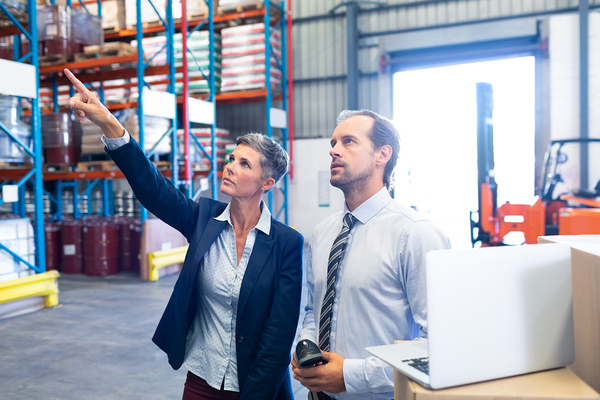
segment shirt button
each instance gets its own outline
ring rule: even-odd
[[[229,359],[229,357],[226,357],[226,361],[230,360]]]
[[[333,302],[334,300],[334,303],[337,303],[337,298],[334,298]]]
[[[230,290],[228,293],[228,296],[232,296],[230,295],[232,294]]]
[[[230,332],[227,337],[230,338],[231,336]]]
[[[230,310],[229,309],[228,314],[231,314],[233,312]]]

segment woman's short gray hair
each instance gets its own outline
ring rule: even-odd
[[[262,134],[256,133],[250,133],[238,138],[236,142],[237,145],[244,144],[256,150],[260,155],[260,163],[262,170],[261,179],[273,178],[276,184],[287,173],[289,165],[289,155],[276,141]]]

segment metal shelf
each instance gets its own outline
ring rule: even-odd
[[[12,23],[12,27],[5,31],[15,36],[16,41],[20,44],[20,34],[25,35],[25,40],[29,40],[29,53],[21,57],[20,46],[15,46],[14,53],[15,59],[33,66],[35,91],[31,103],[32,111],[31,126],[32,144],[30,148],[19,141],[8,132],[3,125],[0,134],[6,134],[29,154],[33,160],[33,167],[23,171],[22,175],[0,179],[0,187],[11,184],[17,184],[19,195],[19,201],[13,204],[13,210],[22,217],[25,217],[25,186],[30,179],[33,185],[34,193],[34,228],[36,253],[34,266],[21,257],[11,251],[0,242],[0,248],[12,255],[14,259],[24,263],[37,273],[42,273],[46,272],[45,251],[45,232],[43,210],[43,184],[41,133],[39,105],[39,80],[38,49],[36,0],[28,0],[27,5],[28,22],[26,28],[16,19],[4,5],[0,3],[0,10]],[[5,93],[11,95],[23,96],[23,94],[19,89],[13,88],[14,93]],[[7,69],[13,62],[7,61]],[[0,199],[1,205],[4,199]],[[26,85],[29,82],[22,82]]]

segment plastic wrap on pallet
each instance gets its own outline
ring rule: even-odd
[[[223,162],[226,151],[226,145],[234,144],[234,141],[229,137],[230,133],[229,130],[219,128],[215,128],[215,140],[217,147],[217,158]],[[210,156],[211,153],[212,146],[211,137],[211,128],[192,128],[189,133],[195,136]],[[189,146],[189,158],[192,163],[200,163],[208,161],[203,153],[194,142],[193,144]],[[183,153],[184,142],[183,141],[183,129],[177,129],[179,152]]]
[[[90,14],[82,8],[77,8],[61,4],[55,4],[37,8],[37,20],[38,38],[40,45],[40,57],[51,57],[49,56],[70,58],[76,54],[82,52],[85,46],[94,45],[102,45],[104,42],[103,29],[102,31],[101,20],[98,16]]]
[[[223,37],[223,42],[225,43],[226,38],[233,37],[239,35],[249,35],[258,33],[263,32],[264,34],[264,23],[260,21],[260,23],[241,25],[226,28],[222,29],[221,34],[222,39]],[[280,39],[280,34],[278,36]]]
[[[208,8],[204,0],[186,0],[186,11],[188,18],[192,18],[196,16],[208,15]],[[146,1],[141,1],[141,22],[144,24],[158,24],[160,20],[150,3]],[[137,17],[136,0],[125,0],[125,15],[127,27],[136,27]],[[156,1],[152,3],[161,17],[164,21],[166,17],[166,1]],[[176,0],[172,2],[172,11],[174,19],[181,19],[181,1]],[[218,6],[218,1],[214,1],[215,7]]]
[[[28,21],[27,14],[27,0],[0,0],[0,1],[8,10],[17,21],[24,23]],[[12,26],[12,22],[8,18],[3,12],[0,12],[0,27]]]
[[[150,151],[165,132],[169,130],[171,122],[170,120],[162,118],[148,116],[144,116],[144,147],[146,151]],[[139,140],[139,124],[138,120],[137,109],[132,108],[128,109],[120,110],[114,113],[126,130],[137,140]],[[162,140],[155,150],[155,154],[165,154],[170,153],[170,137],[167,137]]]
[[[0,218],[0,242],[5,246],[30,264],[35,265],[35,244],[33,227],[29,218],[24,218],[8,219]],[[0,250],[0,282],[20,278],[35,273],[25,263],[15,260],[12,255],[3,250]]]
[[[223,78],[222,82],[221,91],[223,92],[241,90],[254,89],[264,87],[266,86],[265,74],[242,75],[233,77]],[[270,81],[272,86],[278,86],[281,82],[281,77],[275,76],[272,72]]]
[[[125,4],[124,0],[102,0],[102,29],[112,29],[116,31],[126,28],[125,8]],[[98,8],[97,3],[86,4],[86,6],[89,12],[94,15],[98,15]]]
[[[25,146],[30,146],[31,136],[31,130],[30,126],[21,121],[18,117],[19,113],[18,107],[20,98],[11,96],[0,96],[0,120],[11,134],[20,140]],[[0,161],[20,161],[25,162],[31,160],[27,152],[19,145],[10,138],[4,132],[0,132]]]

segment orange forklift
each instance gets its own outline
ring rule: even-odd
[[[509,202],[497,207],[497,185],[494,177],[493,132],[492,114],[493,108],[493,98],[492,85],[488,83],[477,83],[477,121],[478,180],[479,212],[471,212],[471,239],[473,247],[503,245],[505,237],[512,232],[523,232],[526,244],[535,244],[539,236],[556,235],[600,234],[600,180],[592,190],[581,188],[559,191],[566,188],[560,170],[566,170],[570,151],[566,151],[568,147],[600,145],[600,139],[586,138],[557,140],[551,141],[545,154],[542,193],[534,198],[533,204],[513,204]]]

